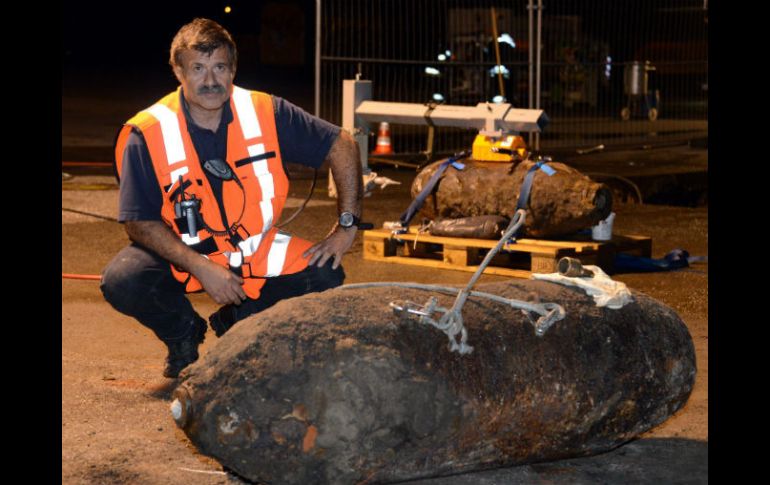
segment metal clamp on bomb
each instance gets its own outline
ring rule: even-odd
[[[389,307],[393,310],[394,314],[402,316],[416,315],[422,317],[429,317],[433,314],[432,308],[428,309],[429,305],[422,305],[408,300],[404,301],[398,300],[389,303]]]

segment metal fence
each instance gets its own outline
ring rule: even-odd
[[[315,110],[324,118],[340,124],[342,80],[356,78],[373,80],[373,100],[418,103],[440,102],[456,105],[472,105],[504,99],[517,107],[541,107],[552,121],[536,143],[540,148],[605,144],[654,143],[683,137],[702,136],[707,133],[708,87],[707,1],[695,0],[320,0],[320,79]],[[424,149],[427,127],[391,126],[393,143],[396,152],[417,152]],[[436,150],[447,152],[469,147],[475,134],[472,130],[442,129],[436,135]]]

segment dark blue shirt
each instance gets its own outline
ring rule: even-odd
[[[338,136],[340,128],[310,114],[293,104],[277,96],[273,97],[277,135],[283,163],[296,163],[318,169],[325,160],[331,146]],[[162,192],[157,181],[148,149],[143,135],[135,128],[129,136],[123,155],[120,185],[118,221],[122,222],[144,220],[161,220]],[[182,96],[182,104],[191,138],[201,163],[214,158],[226,159],[227,137],[227,128],[233,117],[229,102],[225,103],[221,122],[216,132],[199,127],[193,122],[189,114],[186,103]],[[221,181],[204,170],[217,198],[221,201]]]

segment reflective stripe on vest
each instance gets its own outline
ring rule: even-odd
[[[260,160],[252,163],[253,170],[258,179],[259,184],[262,192],[262,199],[260,202],[260,206],[264,221],[263,232],[267,231],[272,226],[273,220],[273,207],[272,200],[275,195],[274,182],[272,174],[268,171],[268,164],[267,160]],[[265,154],[264,144],[259,143],[248,147],[249,155],[254,156]]]
[[[232,95],[233,103],[239,119],[244,137],[246,141],[263,135],[251,98],[250,92],[241,88],[234,86]],[[251,164],[260,186],[262,194],[262,199],[259,203],[263,221],[262,233],[266,232],[273,226],[273,205],[272,200],[275,196],[273,175],[269,172],[267,160],[260,160]],[[248,153],[251,158],[265,153],[264,143],[247,144]]]
[[[238,243],[239,251],[230,252],[226,250],[223,254],[228,258],[229,265],[232,267],[238,267],[242,265],[244,257],[251,257],[258,249],[263,237],[263,234],[258,234],[248,238],[245,240]]]
[[[178,123],[177,114],[166,106],[161,104],[155,104],[146,110],[160,122],[161,130],[166,152],[167,162],[170,166],[177,162],[185,160],[186,158],[180,127]]]
[[[267,257],[265,274],[256,276],[272,277],[281,275],[285,264],[288,247],[291,240],[291,236],[282,232],[276,232],[275,237],[270,247]],[[248,257],[256,250],[263,235],[257,235],[239,243],[240,251],[230,252],[226,251],[223,253],[228,260],[230,267],[240,267],[243,263],[244,256]]]
[[[228,263],[231,267],[236,268],[240,267],[243,263],[243,256],[240,251],[232,252],[225,251],[223,254],[228,258]]]
[[[278,232],[275,237],[270,249],[267,260],[267,270],[265,276],[267,277],[271,277],[280,275],[283,269],[287,251],[291,237],[287,234]]]
[[[234,86],[233,85],[232,99],[240,121],[245,141],[246,140],[262,136],[262,131],[253,105],[250,91]]]
[[[248,257],[254,254],[257,250],[261,242],[263,235],[261,234],[256,234],[258,235],[252,236],[245,240],[238,243],[239,248],[245,257]]]

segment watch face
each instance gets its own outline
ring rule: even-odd
[[[354,221],[354,217],[352,213],[348,212],[344,212],[340,214],[339,221],[339,222],[342,227],[350,227],[353,225]]]

